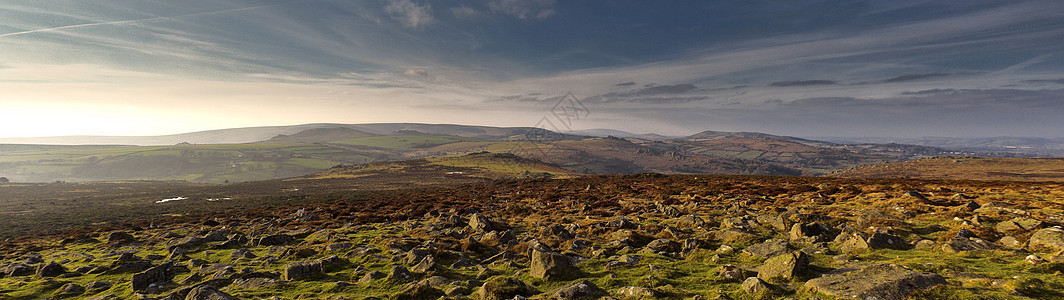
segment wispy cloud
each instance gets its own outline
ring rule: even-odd
[[[544,19],[550,17],[556,13],[554,9],[555,4],[555,0],[493,0],[486,5],[492,10],[503,14],[512,16],[521,19]]]
[[[426,3],[422,5],[417,4],[410,0],[389,0],[388,5],[384,8],[394,19],[400,22],[404,25],[411,28],[417,29],[438,22],[433,15],[433,11],[431,5]]]

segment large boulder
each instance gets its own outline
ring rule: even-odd
[[[607,293],[589,281],[583,279],[582,281],[567,285],[547,293],[548,294],[547,299],[556,300],[592,299],[597,299]]]
[[[512,299],[516,296],[528,297],[536,293],[536,291],[520,280],[498,276],[488,280],[477,290],[476,294],[480,300],[499,300]]]
[[[780,239],[770,239],[766,241],[758,244],[752,245],[742,250],[742,252],[753,256],[771,258],[786,253],[792,249],[787,241]]]
[[[768,279],[776,277],[783,278],[793,278],[807,269],[810,261],[809,256],[803,252],[798,251],[796,252],[779,255],[766,260],[759,270],[758,277]]]
[[[40,264],[36,270],[36,275],[39,277],[55,277],[66,273],[66,268],[60,264],[54,261],[50,262],[46,264]]]
[[[949,241],[942,245],[942,251],[949,253],[954,253],[968,251],[974,251],[993,250],[1003,248],[999,245],[976,237],[964,237],[958,236],[953,238]]]
[[[287,264],[282,275],[284,280],[304,280],[313,278],[324,274],[324,269],[321,261],[317,260],[310,261],[295,262]]]
[[[168,262],[161,265],[150,268],[142,272],[133,275],[131,279],[133,290],[140,291],[147,289],[152,283],[165,282],[172,280],[175,274],[172,268],[172,264]]]
[[[534,248],[531,252],[531,257],[530,274],[536,278],[570,278],[576,275],[580,271],[574,267],[570,259],[566,256],[562,254],[552,252],[542,251]]]
[[[479,232],[500,231],[506,229],[501,226],[495,222],[484,216],[479,214],[474,214],[470,216],[468,224],[474,231]]]
[[[942,276],[932,273],[920,273],[909,270],[901,266],[890,264],[872,264],[858,267],[838,269],[818,278],[812,279],[806,282],[805,286],[823,293],[839,297],[846,297],[864,299],[895,300],[906,299],[914,291],[930,288],[947,282]]]
[[[1058,227],[1051,227],[1042,229],[1034,233],[1030,238],[1028,243],[1028,247],[1035,251],[1054,252],[1064,250],[1064,230]]]
[[[996,230],[1003,233],[1024,232],[1037,229],[1043,227],[1043,222],[1038,220],[1029,218],[1022,217],[1018,217],[1002,222],[998,223],[995,227]]]

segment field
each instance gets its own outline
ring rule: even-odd
[[[578,299],[603,297],[660,299],[721,298],[741,299],[806,298],[834,299],[854,290],[893,300],[874,284],[901,283],[902,299],[1064,298],[1064,247],[1051,239],[1064,220],[1064,187],[1057,183],[654,174],[577,176],[511,155],[484,153],[443,160],[432,159],[334,168],[316,175],[282,180],[226,184],[200,184],[155,181],[0,185],[4,242],[0,247],[0,298],[97,297],[120,299],[169,296],[180,298],[207,285],[239,298],[321,298],[434,299],[439,298],[508,299],[518,294],[534,298]],[[869,276],[859,282],[824,283],[848,270]],[[552,176],[499,176],[534,167]],[[563,297],[580,284],[591,287],[576,296]],[[779,265],[790,254],[806,263]],[[760,288],[745,287],[752,277],[761,278]],[[142,281],[152,273],[152,286]]]
[[[1064,181],[1064,159],[1056,158],[1035,158],[1031,159],[1011,158],[951,157],[936,157],[911,161],[874,165],[839,171],[830,176],[857,178],[908,178],[929,179],[933,178],[944,179],[1030,181]]]

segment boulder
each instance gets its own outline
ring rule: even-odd
[[[108,243],[119,243],[135,241],[135,237],[129,233],[118,231],[108,234]]]
[[[311,261],[307,261],[295,262],[287,264],[283,272],[282,278],[285,280],[304,280],[313,278],[324,274],[324,269],[321,261],[317,260],[313,260]]]
[[[44,264],[39,265],[35,272],[36,276],[41,277],[53,277],[61,275],[66,273],[66,268],[60,264],[52,260],[50,263]]]
[[[589,281],[585,280],[570,284],[547,293],[547,299],[556,300],[592,299],[597,299],[602,296],[606,295],[606,292]]]
[[[567,256],[558,253],[542,251],[534,248],[531,252],[530,274],[536,278],[570,278],[577,274],[579,270],[573,266],[572,262]]]
[[[792,278],[805,271],[808,267],[810,259],[808,255],[803,252],[799,251],[797,252],[784,254],[773,257],[765,261],[759,270],[758,277],[767,279],[776,277],[783,278]]]
[[[772,291],[775,287],[768,283],[757,277],[750,277],[742,282],[741,289],[747,293],[751,294],[755,294]]]
[[[993,250],[1002,248],[1001,246],[985,240],[975,237],[962,237],[958,236],[945,243],[942,247],[943,252],[954,253],[968,251],[976,251]]]
[[[494,222],[488,218],[482,215],[476,213],[472,215],[471,214],[468,224],[474,231],[479,232],[485,232],[501,230],[503,229]]]
[[[910,244],[902,238],[896,235],[880,232],[878,232],[871,235],[866,241],[869,247],[876,249],[883,249],[906,250],[912,247]]]
[[[736,282],[740,282],[747,278],[743,269],[733,265],[728,264],[720,267],[718,273],[718,278],[722,279],[726,281]]]
[[[419,299],[437,299],[445,295],[443,291],[437,289],[425,284],[418,283],[414,283],[406,286],[390,296],[389,299],[412,299],[410,300]]]
[[[1003,233],[1020,232],[1024,232],[1037,229],[1043,227],[1043,222],[1038,220],[1024,217],[1018,217],[1002,222],[998,223],[995,227],[996,230]]]
[[[89,291],[93,293],[95,293],[104,290],[109,289],[113,286],[111,283],[102,281],[91,281],[86,283],[85,288]]]
[[[413,276],[408,269],[400,265],[393,265],[390,271],[390,273],[387,277],[388,280],[397,281],[401,281],[409,279]]]
[[[151,284],[159,282],[167,282],[173,279],[175,274],[173,270],[170,261],[161,265],[150,268],[142,272],[133,275],[131,279],[133,290],[140,291],[147,289]]]
[[[774,257],[786,253],[792,249],[787,241],[780,239],[771,239],[758,244],[752,245],[742,250],[743,253],[759,257]]]
[[[839,233],[830,227],[818,222],[800,224],[797,223],[792,226],[790,232],[790,240],[798,242],[809,242],[811,243],[829,241],[835,238],[835,236]]]
[[[846,297],[864,299],[897,300],[906,299],[913,291],[920,290],[947,283],[942,276],[932,273],[920,273],[909,270],[901,266],[890,264],[871,264],[857,267],[838,269],[818,278],[812,279],[806,282],[805,286],[823,293],[839,297]]]
[[[193,289],[189,292],[185,298],[185,300],[239,300],[239,299],[219,290],[213,286],[207,285],[202,285]]]
[[[477,290],[476,294],[480,300],[503,300],[512,299],[518,296],[527,297],[533,295],[536,291],[520,280],[498,276],[488,280]]]
[[[64,297],[69,297],[78,295],[82,294],[86,292],[86,288],[80,285],[73,283],[69,283],[62,286],[56,293],[57,296]]]
[[[1028,247],[1034,251],[1055,252],[1064,250],[1064,230],[1058,227],[1051,227],[1039,230],[1031,236],[1028,242]]]
[[[254,277],[252,278],[241,278],[234,280],[232,284],[227,287],[230,288],[235,289],[254,290],[259,289],[265,287],[276,285],[282,282],[272,278]]]
[[[427,255],[419,263],[412,267],[411,271],[419,273],[427,273],[434,272],[438,269],[435,257],[431,255]]]
[[[624,287],[620,287],[615,293],[625,298],[652,298],[657,296],[660,294],[658,291],[645,287],[628,286]]]
[[[375,280],[388,277],[388,275],[382,272],[377,271],[373,271],[368,273],[361,277],[357,283],[361,284],[365,283],[369,283],[375,281]]]

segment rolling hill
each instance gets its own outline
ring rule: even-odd
[[[286,178],[307,175],[339,165],[361,165],[369,163],[437,158],[483,152],[504,153],[537,160],[578,174],[625,174],[651,172],[664,173],[786,175],[821,175],[839,169],[935,156],[965,154],[932,147],[894,144],[873,144],[847,145],[758,133],[735,133],[708,131],[682,138],[664,139],[605,137],[592,137],[556,133],[534,128],[502,128],[481,126],[392,123],[388,124],[311,124],[296,126],[247,128],[195,133],[165,137],[202,138],[210,137],[228,141],[260,137],[257,141],[242,143],[198,144],[185,142],[174,145],[136,146],[99,145],[0,145],[0,175],[19,182],[128,180],[182,180],[207,183],[237,182]],[[235,137],[222,138],[225,132],[235,133]],[[287,132],[295,128],[303,129],[296,132]]]

